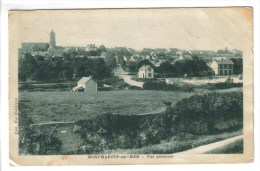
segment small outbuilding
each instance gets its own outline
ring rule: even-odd
[[[83,77],[77,82],[77,86],[72,89],[75,92],[84,92],[88,93],[86,92],[90,93],[97,92],[97,83],[91,78],[93,77]]]

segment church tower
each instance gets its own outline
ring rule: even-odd
[[[55,33],[53,30],[50,32],[50,47],[56,47]]]

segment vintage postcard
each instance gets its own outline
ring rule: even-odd
[[[218,7],[214,8],[158,8],[136,9],[105,9],[9,11],[9,83],[10,117],[9,121],[10,165],[91,165],[114,164],[148,164],[231,163],[248,163],[254,160],[253,126],[253,7]]]

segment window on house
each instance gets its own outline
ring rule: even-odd
[[[151,73],[148,73],[148,77],[152,77]]]
[[[148,71],[151,71],[151,68],[148,68]]]

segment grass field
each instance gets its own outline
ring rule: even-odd
[[[21,104],[22,108],[32,119],[34,123],[41,123],[55,121],[63,121],[67,122],[85,119],[101,114],[109,112],[113,114],[119,114],[126,115],[139,114],[153,112],[157,112],[161,111],[163,105],[163,101],[170,101],[174,105],[178,101],[184,98],[191,97],[194,93],[160,91],[144,90],[121,90],[119,91],[103,91],[91,94],[82,93],[66,92],[19,92],[19,104]]]

